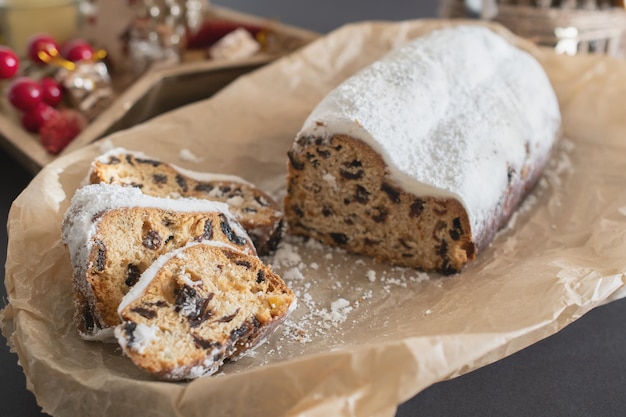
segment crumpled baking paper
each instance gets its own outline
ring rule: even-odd
[[[385,265],[288,236],[276,255],[266,259],[296,291],[300,304],[292,317],[261,349],[223,368],[220,374],[182,383],[159,382],[137,370],[115,345],[81,341],[72,323],[71,265],[60,238],[61,219],[74,192],[84,179],[91,159],[113,144],[145,152],[189,169],[241,175],[279,198],[285,189],[286,152],[304,120],[320,99],[343,79],[406,40],[451,23],[452,21],[366,22],[343,27],[295,53],[237,80],[211,99],[175,111],[56,160],[45,168],[15,201],[8,220],[9,240],[5,279],[10,302],[3,312],[2,329],[17,353],[31,389],[45,412],[55,416],[247,416],[393,416],[398,405],[433,383],[453,377],[504,357],[556,332],[595,307],[626,295],[626,190],[623,185],[626,156],[626,120],[622,103],[626,93],[626,63],[600,56],[559,56],[516,38],[497,26],[493,28],[537,57],[547,71],[559,98],[564,122],[564,136],[543,179],[495,241],[461,274],[445,277]]]

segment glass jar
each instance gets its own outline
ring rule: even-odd
[[[45,33],[51,35],[60,44],[71,38],[76,32],[79,26],[80,17],[78,0],[0,0],[0,43],[10,46],[20,56],[25,56],[29,38],[36,33]]]

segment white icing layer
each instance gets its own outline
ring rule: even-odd
[[[380,154],[387,165],[392,179],[406,191],[419,196],[450,197],[458,199],[465,206],[473,230],[482,230],[506,191],[508,175],[521,175],[525,161],[542,160],[549,154],[560,128],[560,112],[556,96],[542,67],[531,55],[516,48],[487,28],[474,26],[461,26],[437,31],[408,43],[348,79],[324,98],[306,120],[294,146],[295,151],[310,137],[330,137],[336,134],[345,134],[362,140]]]

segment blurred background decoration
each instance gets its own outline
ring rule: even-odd
[[[441,0],[441,16],[447,18],[476,18],[490,20],[501,23],[517,35],[527,38],[540,45],[554,47],[556,52],[572,55],[580,53],[593,53],[609,55],[615,57],[624,58],[626,50],[626,14],[624,0]]]
[[[29,38],[36,33],[44,32],[49,34],[60,42],[64,42],[72,37],[80,25],[79,0],[0,0],[0,44],[8,45],[20,56],[25,55]]]
[[[133,72],[142,73],[155,62],[164,62],[171,61],[175,63],[179,62],[187,37],[195,35],[200,29],[203,23],[205,12],[210,4],[205,0],[127,0],[134,13],[134,17],[128,29],[128,53],[135,67]]]
[[[278,19],[245,14],[200,0],[0,0],[0,146],[6,147],[28,168],[36,172],[62,152],[81,147],[113,132],[133,126],[172,109],[207,98],[238,77],[299,48],[318,37],[318,33],[281,23]]]

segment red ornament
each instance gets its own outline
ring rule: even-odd
[[[13,80],[9,86],[8,95],[9,102],[16,108],[23,111],[28,111],[36,107],[38,104],[42,102],[43,94],[42,87],[34,80],[28,77],[20,77]]]
[[[19,68],[19,60],[17,56],[12,49],[6,46],[0,45],[0,79],[8,79],[13,77],[17,72]]]
[[[50,62],[59,55],[59,46],[56,40],[47,34],[38,34],[31,37],[28,42],[28,55],[32,61],[40,65],[44,65]]]
[[[64,58],[70,61],[75,62],[81,61],[92,60],[94,53],[93,47],[86,41],[81,39],[75,39],[64,44],[61,48],[61,53]]]
[[[58,82],[54,79],[50,77],[45,77],[40,80],[40,84],[42,89],[42,98],[45,103],[53,107],[58,105],[62,99],[63,95],[61,87]]]

